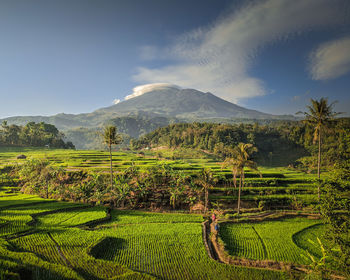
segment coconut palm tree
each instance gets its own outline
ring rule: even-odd
[[[209,188],[211,188],[216,184],[217,180],[214,176],[213,171],[212,173],[211,169],[205,168],[206,169],[202,169],[198,177],[195,181],[195,183],[203,187],[202,190],[203,192],[204,190],[204,213],[206,213],[208,209],[209,199]]]
[[[117,133],[117,128],[114,126],[107,126],[104,128],[103,139],[105,144],[107,144],[109,150],[110,158],[110,183],[112,188],[113,182],[113,175],[112,156],[112,145],[117,145],[121,143],[122,143],[122,139],[121,135]]]
[[[332,120],[334,120],[335,116],[339,115],[340,113],[333,112],[333,106],[335,102],[328,104],[328,98],[322,98],[318,100],[311,99],[311,105],[307,105],[308,112],[297,112],[304,114],[305,117],[304,122],[308,125],[314,127],[314,131],[313,140],[314,143],[318,142],[318,152],[317,169],[318,179],[320,179],[321,154],[321,149],[322,135],[323,131],[327,128]],[[320,185],[318,185],[318,197],[320,200]]]
[[[231,150],[231,157],[226,158],[222,165],[223,168],[228,167],[231,169],[233,176],[233,180],[235,188],[237,188],[237,176],[241,177],[240,178],[238,189],[238,200],[237,211],[239,216],[240,210],[240,203],[241,191],[244,187],[245,173],[245,168],[258,171],[257,165],[254,161],[250,159],[251,155],[255,152],[257,152],[257,148],[250,144],[239,143],[235,148]],[[260,175],[261,177],[261,172]]]

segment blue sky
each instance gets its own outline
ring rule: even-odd
[[[72,1],[54,0],[0,0],[0,117],[20,115],[52,115],[58,113],[73,113],[90,112],[101,107],[112,105],[115,99],[123,100],[136,86],[152,83],[169,83],[211,92],[220,97],[243,106],[274,114],[291,114],[303,109],[310,98],[328,97],[330,101],[339,100],[335,110],[350,113],[350,3],[345,0],[262,0],[258,1],[194,0],[122,0],[78,0]]]

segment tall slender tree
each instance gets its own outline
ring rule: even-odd
[[[116,126],[106,126],[104,129],[103,137],[105,145],[106,143],[107,145],[109,150],[110,160],[110,180],[111,188],[113,185],[113,173],[112,154],[112,145],[117,145],[121,143],[122,143],[122,138],[120,134],[118,134]]]
[[[226,158],[221,167],[228,167],[232,170],[234,185],[236,189],[237,185],[237,175],[240,179],[238,189],[238,197],[237,210],[238,216],[240,213],[241,190],[242,190],[245,182],[245,168],[258,171],[257,165],[254,161],[250,159],[251,155],[255,152],[257,152],[257,148],[250,144],[239,143],[238,145],[231,150],[231,156]],[[261,172],[260,175],[261,177]]]
[[[314,129],[313,141],[314,143],[318,142],[318,150],[317,167],[317,171],[318,179],[320,179],[321,153],[322,137],[324,130],[328,128],[330,123],[339,113],[333,111],[333,106],[335,102],[328,104],[328,98],[322,98],[319,100],[310,99],[311,105],[307,105],[308,112],[297,112],[304,114],[305,117],[304,122],[308,125],[312,126]],[[320,184],[318,184],[318,199],[320,199]]]
[[[3,121],[1,125],[0,136],[0,141],[4,143],[5,144],[7,144],[9,135],[9,127],[7,121]]]

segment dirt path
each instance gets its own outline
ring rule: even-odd
[[[209,221],[206,221],[202,223],[202,227],[203,241],[207,252],[209,257],[216,261],[221,262],[220,258],[219,258],[215,249],[213,246],[212,242],[210,240],[210,226]]]

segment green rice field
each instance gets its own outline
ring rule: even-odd
[[[68,279],[259,279],[289,279],[289,274],[285,272],[223,264],[209,257],[204,245],[202,229],[203,216],[199,214],[188,214],[176,212],[166,213],[159,213],[136,210],[112,210],[109,217],[104,206],[92,206],[87,204],[58,201],[41,198],[35,195],[22,194],[8,175],[4,171],[0,176],[0,279]],[[309,263],[300,256],[308,251],[319,257],[319,248],[311,246],[307,240],[319,237],[325,228],[320,221],[301,218],[255,223],[223,223],[219,235],[226,245],[226,249],[230,255],[257,260],[273,260],[303,264]],[[246,171],[246,186],[242,192],[242,202],[257,204],[261,199],[266,202],[296,199],[307,205],[316,199],[315,175],[302,173],[293,169],[260,167],[262,178],[257,173]],[[231,171],[221,168],[220,162],[206,155],[183,159],[158,158],[150,151],[144,155],[128,152],[113,152],[113,168],[117,172],[134,165],[143,170],[155,165],[168,164],[175,170],[182,170],[191,176],[206,166],[211,169],[219,181],[218,185],[210,190],[209,198],[211,202],[229,203],[237,201],[237,194],[233,187]],[[109,157],[105,151],[87,151],[11,148],[0,148],[0,167],[4,168],[9,164],[19,164],[32,159],[44,159],[50,161],[51,165],[61,167],[69,172],[81,170],[91,173],[107,173],[109,168]],[[22,160],[15,159],[18,154],[25,154],[28,159]]]
[[[307,256],[306,250],[319,259],[321,255],[321,249],[308,241],[309,239],[317,244],[317,237],[322,239],[325,229],[325,227],[320,220],[312,220],[304,218],[291,218],[287,219],[274,221],[268,221],[256,223],[223,223],[220,230],[220,238],[224,241],[226,250],[233,256],[256,260],[271,260],[287,262],[292,262],[298,264],[309,264],[310,260],[302,256]]]
[[[155,213],[140,211],[129,211],[113,210],[110,221],[89,229],[78,226],[106,215],[105,209],[101,207],[84,207],[80,204],[43,200],[38,198],[26,200],[26,195],[12,196],[13,205],[6,198],[6,186],[3,186],[0,199],[1,210],[0,215],[1,222],[0,251],[0,274],[5,279],[15,279],[19,275],[31,275],[31,279],[285,279],[285,274],[281,272],[233,266],[219,263],[209,258],[203,244],[201,223],[203,219],[201,215]],[[18,201],[26,201],[22,205]],[[6,206],[1,205],[6,200]]]

